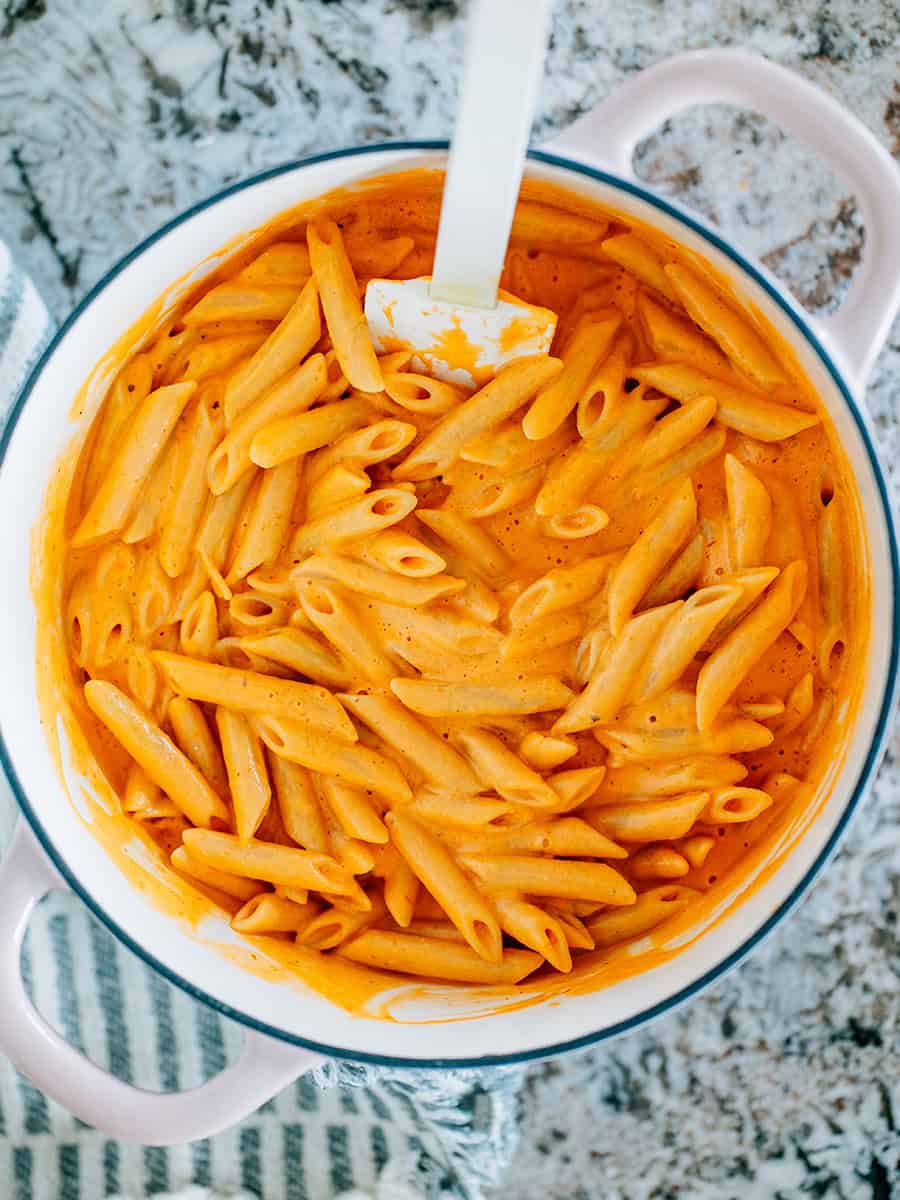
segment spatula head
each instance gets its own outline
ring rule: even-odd
[[[479,386],[491,379],[499,368],[520,357],[549,353],[557,322],[556,314],[548,309],[528,304],[502,291],[494,308],[473,307],[433,299],[429,292],[430,278],[423,277],[409,280],[373,279],[368,283],[365,300],[365,315],[377,352],[382,353],[404,349],[415,349],[414,368],[441,379],[467,386]]]

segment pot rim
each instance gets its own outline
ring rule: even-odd
[[[727,241],[687,211],[638,184],[573,158],[539,150],[529,150],[528,159],[574,172],[630,194],[677,221],[708,242],[764,290],[768,298],[778,306],[822,362],[852,416],[868,456],[879,495],[888,543],[892,592],[891,645],[883,695],[871,743],[858,778],[833,831],[809,868],[768,918],[743,941],[691,983],[652,1006],[601,1030],[541,1047],[504,1054],[427,1059],[354,1051],[294,1035],[233,1007],[187,980],[160,961],[130,934],[82,886],[35,812],[17,775],[0,728],[0,767],[34,836],[70,889],[121,943],[174,986],[246,1028],[281,1041],[339,1059],[393,1067],[424,1069],[498,1066],[534,1061],[603,1042],[639,1027],[680,1006],[727,973],[757,947],[801,899],[835,851],[878,766],[897,692],[900,657],[900,548],[886,479],[863,411],[805,315],[762,271]],[[136,245],[103,274],[71,312],[39,356],[9,412],[0,439],[0,466],[2,470],[16,424],[41,374],[72,326],[121,272],[173,229],[232,195],[276,177],[325,161],[389,151],[445,151],[446,139],[388,141],[330,151],[283,163],[228,185],[176,215]]]

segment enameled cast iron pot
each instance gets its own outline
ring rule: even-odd
[[[427,1024],[386,1022],[352,1016],[316,994],[261,978],[225,958],[209,939],[153,907],[111,862],[62,789],[46,746],[35,693],[35,614],[29,587],[30,532],[37,521],[51,467],[74,432],[66,416],[75,388],[109,346],[173,280],[235,235],[254,228],[285,208],[365,176],[442,162],[444,144],[414,142],[338,150],[272,170],[220,192],[171,222],[123,259],[91,292],[56,335],[17,402],[0,446],[0,559],[4,565],[4,618],[0,623],[0,756],[24,815],[0,875],[0,1049],[41,1087],[85,1120],[109,1133],[148,1143],[181,1142],[214,1133],[252,1110],[327,1054],[399,1066],[440,1067],[505,1063],[558,1053],[633,1029],[693,995],[744,957],[796,902],[833,851],[875,770],[891,711],[900,637],[900,572],[889,501],[862,398],[867,376],[900,304],[900,172],[869,132],[822,91],[763,59],[731,51],[705,51],[674,58],[643,72],[542,151],[532,152],[527,173],[585,194],[654,225],[703,255],[764,313],[793,348],[827,407],[856,477],[866,524],[872,630],[863,697],[842,768],[824,808],[773,875],[697,941],[664,965],[598,993],[568,996],[521,1009]],[[636,183],[630,169],[634,145],[670,115],[695,103],[723,102],[757,110],[823,153],[857,195],[865,225],[864,261],[838,314],[824,319],[810,318],[771,276],[694,217]],[[157,1095],[124,1084],[90,1063],[48,1027],[27,999],[20,972],[21,943],[31,910],[47,890],[69,886],[120,939],[167,978],[246,1027],[245,1050],[237,1063],[193,1092]]]

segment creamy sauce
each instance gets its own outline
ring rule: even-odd
[[[74,399],[69,416],[78,425],[70,447],[54,469],[35,543],[32,584],[39,622],[37,684],[48,743],[61,771],[60,728],[76,768],[86,781],[91,830],[114,862],[150,903],[198,931],[208,919],[237,908],[235,901],[184,882],[168,864],[168,853],[178,842],[178,827],[158,826],[156,839],[120,809],[116,796],[123,788],[127,757],[84,705],[81,673],[72,662],[67,645],[64,602],[70,582],[97,552],[71,552],[67,542],[82,510],[80,490],[92,437],[92,422],[118,369],[167,328],[178,330],[177,318],[209,285],[230,277],[275,241],[301,241],[304,222],[327,211],[345,227],[384,234],[414,233],[418,252],[432,248],[442,177],[434,171],[400,173],[336,192],[282,214],[252,235],[239,237],[199,268],[174,284],[109,350]],[[709,829],[716,845],[702,866],[680,881],[704,892],[698,902],[636,942],[579,955],[569,976],[543,970],[515,989],[467,988],[467,997],[489,997],[492,1011],[514,1009],[546,998],[593,991],[669,961],[744,903],[771,878],[802,836],[821,815],[843,763],[865,685],[869,648],[868,554],[858,496],[833,427],[788,346],[759,312],[751,315],[784,369],[802,406],[822,412],[823,424],[783,443],[762,446],[753,469],[764,481],[770,476],[788,482],[808,556],[815,562],[815,509],[812,486],[825,460],[831,460],[847,506],[849,654],[836,686],[833,712],[811,746],[804,727],[774,746],[742,757],[750,772],[744,783],[751,787],[775,771],[787,771],[807,782],[753,822]],[[398,987],[406,998],[434,994],[435,987],[353,965],[273,936],[220,947],[221,952],[262,977],[316,990],[353,1013],[393,1017]],[[632,280],[611,263],[516,246],[510,253],[502,287],[556,311],[564,324],[585,290],[618,310],[633,329],[636,290]],[[653,509],[643,505],[589,539],[566,543],[542,538],[531,513],[502,513],[484,522],[522,571],[531,574],[632,543]],[[637,231],[663,261],[710,265],[655,230],[551,185],[526,179],[521,196],[610,223],[610,231]],[[741,685],[736,701],[782,695],[816,665],[810,652],[786,632]],[[701,520],[724,508],[721,458],[696,477]],[[462,503],[480,485],[478,466],[460,462],[447,476],[454,502]],[[472,371],[476,352],[459,329],[446,334],[442,357]],[[803,616],[814,625],[819,619],[818,578],[813,570]],[[603,760],[602,750],[585,749],[566,768]],[[135,840],[142,844],[153,870],[135,860]],[[708,558],[703,582],[714,582],[719,567]],[[462,1019],[469,1014],[464,1004],[456,1016],[451,1006],[445,1019]],[[738,438],[729,430],[728,449]]]

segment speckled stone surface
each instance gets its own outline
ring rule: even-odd
[[[0,228],[60,319],[118,257],[168,218],[221,185],[282,161],[336,146],[388,138],[445,136],[450,129],[465,7],[452,0],[195,0],[8,0],[0,8]],[[837,857],[798,911],[744,965],[687,1007],[613,1044],[534,1067],[523,1097],[521,1147],[496,1194],[519,1200],[708,1200],[900,1198],[900,735],[896,729],[877,783]],[[889,0],[759,0],[755,2],[559,0],[535,136],[545,140],[636,70],[682,48],[735,44],[762,52],[822,85],[860,116],[895,156],[900,156],[900,9]],[[761,257],[807,305],[816,309],[836,304],[860,254],[862,235],[849,186],[762,119],[728,109],[702,109],[671,120],[639,149],[638,171],[652,186],[697,208],[735,242]],[[873,377],[869,395],[896,502],[900,499],[900,330],[896,329]]]

